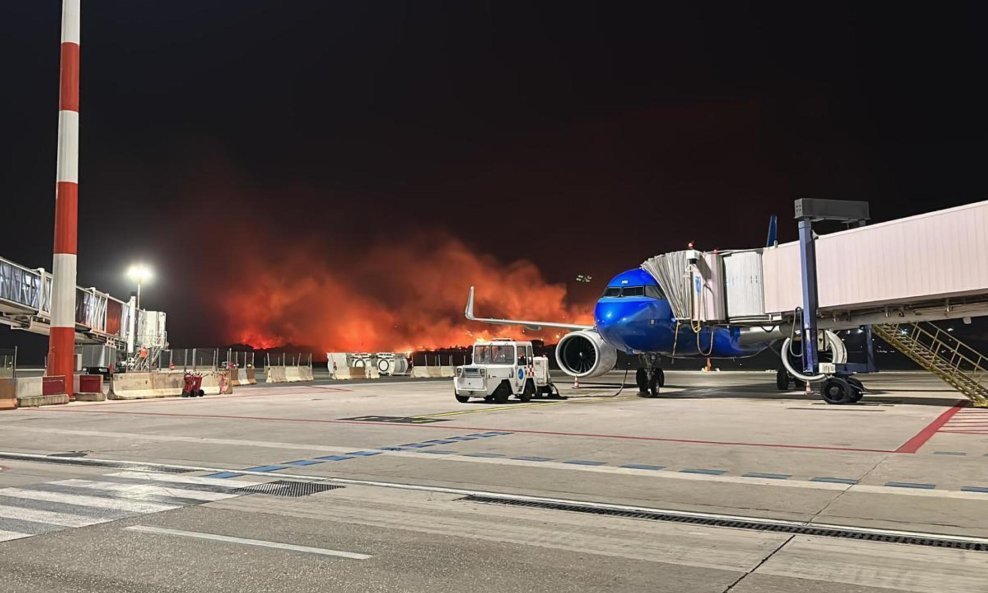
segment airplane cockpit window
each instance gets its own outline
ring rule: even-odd
[[[619,297],[621,294],[621,287],[609,287],[604,290],[603,297]]]
[[[660,287],[656,285],[650,285],[645,287],[645,295],[654,298],[663,300],[667,298],[664,294]]]
[[[645,286],[630,286],[622,288],[622,296],[626,297],[633,296],[645,296]]]

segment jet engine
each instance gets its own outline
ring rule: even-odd
[[[617,350],[605,342],[601,336],[595,331],[589,329],[571,332],[565,335],[558,344],[555,351],[556,359],[559,366],[568,375],[581,378],[599,376],[611,371],[617,364]]]

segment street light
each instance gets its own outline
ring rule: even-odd
[[[134,264],[129,267],[127,274],[130,279],[137,282],[136,309],[140,311],[141,286],[143,282],[148,281],[152,278],[151,268],[144,264]]]

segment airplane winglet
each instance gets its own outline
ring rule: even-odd
[[[594,329],[592,325],[562,323],[522,320],[487,318],[479,318],[475,316],[474,308],[475,296],[475,287],[471,285],[464,313],[467,320],[499,325],[519,325],[535,331],[538,331],[544,328],[555,328],[571,330],[587,330]]]
[[[468,300],[466,306],[465,311],[465,315],[466,319],[471,321],[476,320],[474,313],[474,309],[475,287],[471,285],[469,292]]]

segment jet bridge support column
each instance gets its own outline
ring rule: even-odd
[[[869,218],[869,203],[860,201],[828,200],[818,199],[796,199],[795,204],[795,217],[798,222],[801,264],[801,275],[803,295],[803,308],[801,317],[802,327],[803,372],[807,375],[818,376],[819,360],[817,348],[818,290],[817,280],[815,239],[812,227],[814,221],[834,221],[841,222],[848,226],[863,226]],[[867,368],[874,370],[873,356],[870,352],[870,327],[868,337],[869,357]]]
[[[812,228],[812,219],[804,218],[798,221],[801,264],[801,277],[803,296],[802,303],[801,334],[802,338],[803,370],[807,375],[815,375],[817,371],[818,356],[817,345],[817,320],[818,298],[815,243]]]

